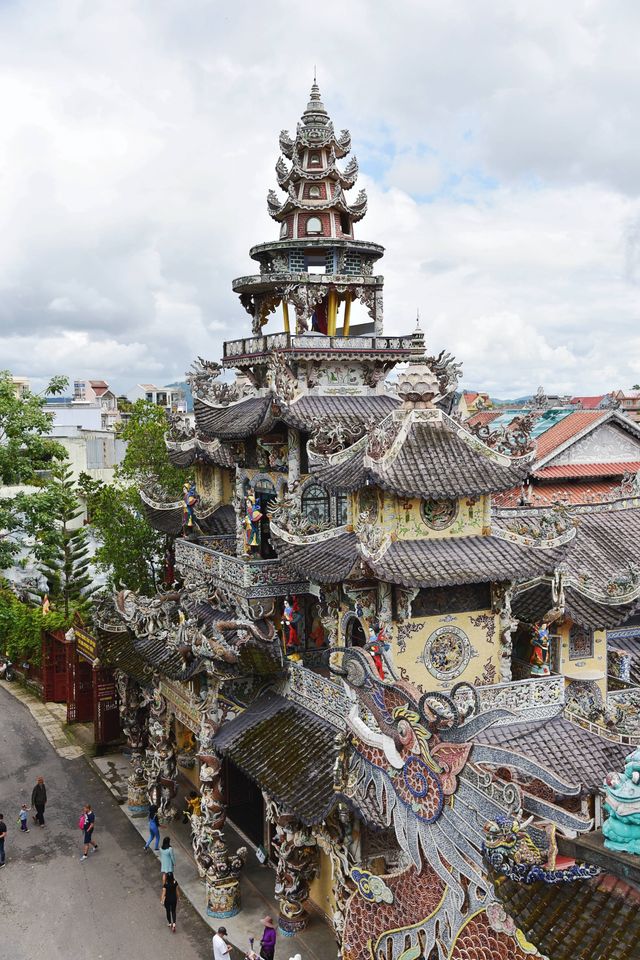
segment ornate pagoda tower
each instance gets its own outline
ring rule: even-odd
[[[273,189],[268,194],[268,212],[280,226],[279,240],[254,246],[249,255],[260,264],[260,275],[238,278],[232,286],[253,318],[253,334],[260,334],[271,313],[281,304],[286,334],[299,334],[313,331],[331,337],[351,335],[351,307],[355,300],[365,304],[372,321],[365,332],[381,336],[383,317],[383,277],[373,274],[373,265],[385,252],[381,245],[354,239],[354,225],[364,217],[367,209],[366,193],[362,189],[352,203],[346,197],[358,178],[358,165],[355,156],[343,166],[338,164],[350,153],[351,137],[347,129],[337,134],[321,99],[318,86],[314,79],[309,100],[293,139],[283,129],[279,139],[282,155],[276,165],[278,184],[285,196],[280,198]]]

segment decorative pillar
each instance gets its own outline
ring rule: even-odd
[[[283,298],[282,303],[282,308],[284,325],[284,329],[287,334],[290,334],[290,324],[288,304]]]
[[[346,293],[345,302],[343,324],[343,336],[345,337],[349,335],[350,331],[350,319],[352,298],[350,293]]]
[[[194,855],[200,876],[206,883],[207,915],[217,918],[227,918],[236,915],[240,911],[241,903],[239,876],[247,854],[246,846],[239,848],[235,854],[230,854],[224,841],[223,832],[226,816],[226,809],[223,799],[222,762],[212,750],[213,739],[220,726],[216,687],[205,687],[201,696],[199,741],[201,816],[191,816]]]
[[[347,905],[355,887],[351,874],[352,869],[361,861],[361,844],[354,816],[347,805],[340,803],[322,825],[314,829],[319,848],[330,858],[332,869],[332,885],[334,904],[332,918],[334,933],[339,948],[342,947]]]
[[[213,472],[213,500],[216,505],[221,503],[223,499],[223,492],[222,471],[220,467],[214,467]]]
[[[336,334],[337,310],[337,293],[335,288],[330,288],[328,293],[327,316],[327,331],[329,336],[334,337]]]
[[[152,694],[149,724],[149,739],[145,762],[148,796],[158,807],[159,820],[169,822],[177,817],[178,812],[172,801],[176,794],[177,778],[177,765],[175,741],[169,729],[169,719],[165,700],[160,691],[157,680]]]
[[[279,913],[278,926],[280,934],[285,937],[293,937],[307,926],[308,917],[304,905],[308,899],[310,882],[315,877],[318,867],[318,848],[316,840],[309,828],[302,824],[295,816],[283,813],[274,801],[267,800],[266,807],[268,820],[276,827],[273,843],[277,858],[275,894],[279,901]]]
[[[300,436],[297,430],[290,428],[288,430],[288,489],[290,493],[298,486],[300,479],[301,459]]]
[[[384,314],[383,309],[383,294],[381,288],[380,290],[376,290],[374,295],[375,299],[374,331],[376,336],[381,336],[383,333],[383,318]]]
[[[147,814],[148,802],[147,780],[144,771],[144,754],[147,743],[150,695],[134,680],[121,670],[115,670],[115,679],[118,695],[121,724],[131,755],[130,760],[133,770],[127,781],[127,806],[133,817],[141,817]]]
[[[492,612],[498,614],[499,620],[500,647],[499,651],[500,661],[499,667],[500,671],[500,682],[505,683],[512,681],[512,635],[519,622],[512,616],[511,605],[513,594],[513,585],[505,583],[500,583],[492,585]]]

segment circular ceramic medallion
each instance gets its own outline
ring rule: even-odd
[[[426,526],[433,530],[443,530],[450,526],[456,518],[458,511],[458,501],[455,499],[444,499],[440,500],[430,499],[422,499],[420,509],[422,519]]]
[[[447,680],[460,675],[466,667],[471,657],[471,648],[468,637],[460,628],[454,626],[446,625],[435,630],[427,639],[423,653],[423,661],[430,673],[438,679]]]

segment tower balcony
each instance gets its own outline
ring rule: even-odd
[[[329,359],[338,357],[342,359],[376,359],[399,362],[409,359],[416,351],[411,336],[376,336],[342,335],[330,336],[310,332],[296,335],[284,332],[255,336],[224,342],[223,366],[234,367],[252,366],[261,361],[266,362],[269,354],[275,350],[287,354],[292,360]]]
[[[308,581],[293,581],[291,571],[278,559],[266,560],[238,557],[231,553],[236,538],[219,538],[211,538],[209,546],[206,537],[199,541],[177,539],[175,543],[175,566],[183,576],[191,576],[213,588],[219,587],[247,598],[278,597],[308,592],[309,586]]]

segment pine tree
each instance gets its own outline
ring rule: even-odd
[[[67,618],[72,608],[82,609],[96,588],[90,571],[91,557],[87,532],[84,526],[76,526],[81,514],[76,486],[68,463],[61,463],[53,466],[49,480],[43,490],[32,496],[29,504],[25,505],[26,528],[35,538],[34,553],[39,571],[47,582],[49,598],[53,607],[63,611]]]

